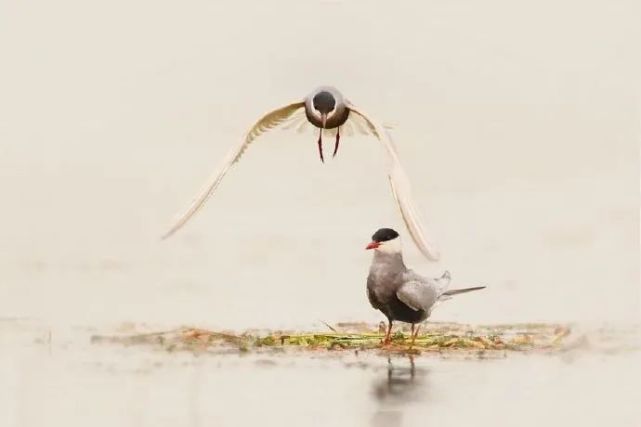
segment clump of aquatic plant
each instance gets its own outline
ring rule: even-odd
[[[563,339],[571,332],[567,326],[552,324],[530,324],[473,326],[457,324],[432,323],[426,326],[412,344],[408,330],[399,330],[392,337],[391,344],[382,345],[383,332],[379,328],[360,323],[340,323],[334,326],[326,325],[331,332],[271,331],[249,331],[241,334],[206,330],[192,327],[185,327],[167,331],[124,335],[96,335],[91,338],[93,343],[115,343],[129,345],[150,345],[166,351],[188,351],[196,353],[209,352],[293,351],[390,351],[419,353],[424,352],[438,352],[477,351],[482,353],[490,351],[516,351],[553,350],[562,348]]]

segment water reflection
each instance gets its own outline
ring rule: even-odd
[[[384,379],[377,379],[373,384],[373,395],[378,403],[378,407],[371,420],[371,426],[378,427],[393,427],[402,425],[404,408],[409,403],[428,400],[426,379],[429,370],[416,366],[414,356],[410,355],[405,358],[399,359],[392,363],[392,358],[388,357],[387,371]]]

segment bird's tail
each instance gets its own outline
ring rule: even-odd
[[[446,291],[441,295],[446,296],[451,296],[463,293],[484,289],[487,287],[485,286],[480,286],[476,287],[472,287],[468,288],[456,289]]]

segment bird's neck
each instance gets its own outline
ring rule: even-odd
[[[402,252],[392,252],[394,253],[380,251],[376,251],[374,255],[373,264],[385,265],[389,267],[395,267],[396,269],[405,270],[406,268],[403,261]]]

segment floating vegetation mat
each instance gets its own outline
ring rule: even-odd
[[[570,327],[558,324],[528,324],[476,326],[446,323],[429,323],[423,326],[412,346],[409,328],[397,328],[389,344],[382,344],[384,325],[375,326],[359,323],[339,323],[334,326],[326,325],[329,332],[263,331],[255,330],[242,333],[221,332],[189,327],[160,332],[138,333],[129,332],[116,335],[92,335],[92,343],[106,343],[126,345],[145,345],[169,352],[180,351],[203,353],[284,352],[303,352],[380,351],[418,354],[423,353],[466,352],[481,355],[494,352],[503,354],[509,351],[557,351],[564,348],[566,339],[570,334]]]

